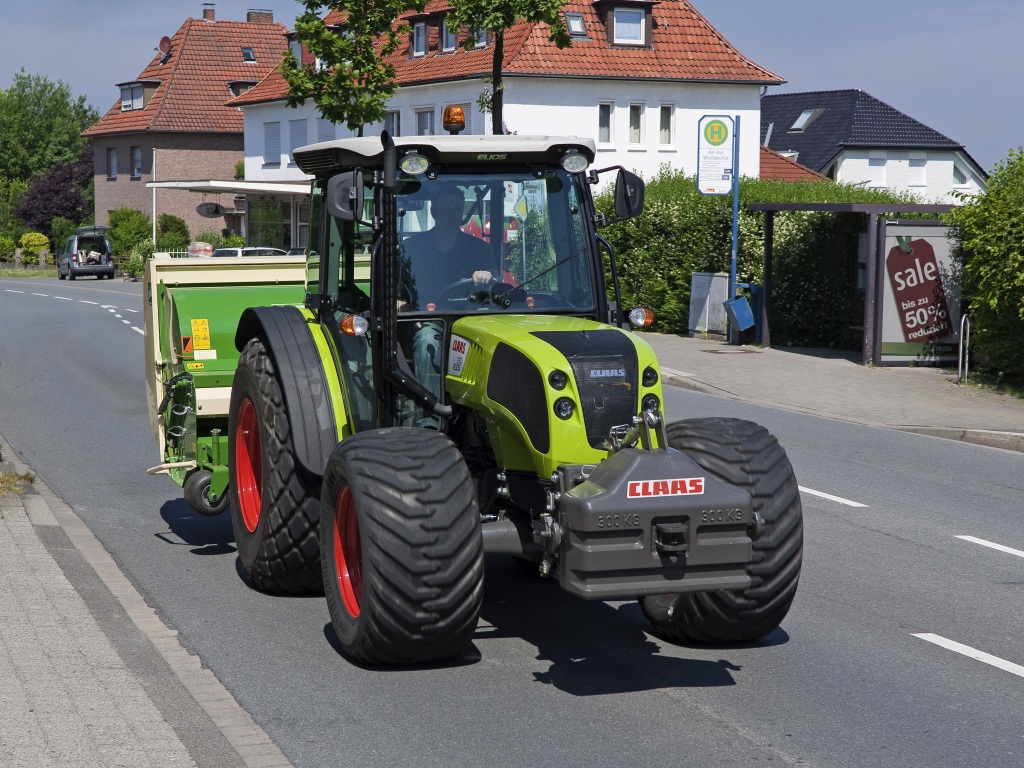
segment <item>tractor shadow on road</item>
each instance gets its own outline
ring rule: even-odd
[[[182,500],[174,500],[161,505],[160,514],[170,530],[155,534],[157,538],[169,544],[192,547],[190,554],[205,556],[230,554],[236,552],[230,514],[226,511],[218,515],[210,517],[198,515]]]
[[[676,645],[647,633],[650,627],[635,601],[616,604],[583,600],[563,592],[556,582],[525,574],[508,557],[488,556],[481,621],[473,641],[485,657],[489,641],[518,638],[537,647],[537,660],[551,662],[545,670],[532,672],[537,681],[576,696],[606,695],[670,688],[695,688],[737,685],[734,673],[742,671],[742,667],[720,656],[724,653],[788,642],[788,635],[780,629],[756,643],[724,647]]]

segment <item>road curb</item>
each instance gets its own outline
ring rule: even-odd
[[[227,742],[240,764],[254,768],[284,768],[292,764],[220,681],[212,671],[204,666],[200,658],[183,647],[177,637],[177,631],[167,626],[136,589],[82,519],[31,470],[0,436],[0,453],[16,472],[31,472],[36,478],[32,488],[20,496],[28,518],[37,531],[59,527],[75,550],[92,570],[137,629],[148,641],[153,651],[163,660],[170,672]],[[196,739],[193,733],[190,739],[172,724],[198,765],[220,766],[225,764],[226,754],[195,754]],[[156,698],[162,691],[148,690],[150,697],[159,708]],[[109,638],[123,658],[116,638]],[[73,586],[78,587],[71,575],[65,571]],[[55,556],[60,567],[65,570],[65,563]],[[39,535],[53,556],[45,537]],[[94,607],[87,598],[86,605],[93,611]],[[183,730],[193,730],[184,723]],[[107,632],[103,622],[99,625]]]

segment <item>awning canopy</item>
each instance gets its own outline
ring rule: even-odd
[[[252,182],[232,180],[195,180],[193,181],[164,181],[150,182],[146,184],[147,188],[162,189],[177,189],[205,193],[225,193],[238,195],[251,193],[260,194],[282,194],[309,195],[309,182]]]

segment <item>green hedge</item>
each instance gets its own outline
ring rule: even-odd
[[[694,272],[729,272],[731,262],[732,196],[706,196],[698,191],[695,178],[664,167],[657,177],[647,182],[644,215],[606,228],[601,233],[615,248],[623,304],[627,307],[645,305],[656,311],[654,331],[687,334],[691,278]],[[854,348],[860,341],[849,329],[863,324],[863,296],[857,292],[857,235],[867,227],[864,215],[808,212],[780,212],[775,215],[772,301],[772,343],[808,346],[845,346]],[[737,275],[738,282],[763,283],[764,213],[746,210],[751,203],[766,202],[911,204],[919,201],[910,197],[831,183],[793,183],[755,179],[740,180],[740,212]],[[612,191],[608,189],[596,199],[598,209],[612,215]]]

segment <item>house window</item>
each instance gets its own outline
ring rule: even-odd
[[[141,146],[134,146],[130,148],[132,168],[132,178],[140,178],[142,174],[142,150]]]
[[[803,111],[789,130],[792,132],[803,132],[813,120],[819,115],[822,110],[811,109]]]
[[[279,121],[270,122],[264,123],[264,168],[276,168],[280,167],[281,148],[281,126]]]
[[[909,161],[908,185],[912,187],[922,187],[927,186],[926,171],[926,159],[911,157]]]
[[[450,28],[446,19],[442,25],[443,33],[442,50],[446,52],[450,52],[454,51],[457,45],[457,31]]]
[[[399,111],[388,111],[385,116],[384,123],[384,129],[393,137],[401,136],[401,115]]]
[[[416,110],[416,135],[423,136],[429,136],[434,135],[434,108],[424,110]]]
[[[643,114],[643,104],[630,104],[629,111],[629,143],[632,145],[639,145],[643,144],[643,128],[642,124]]]
[[[564,15],[567,28],[571,36],[576,37],[586,37],[587,33],[582,13],[566,12]]]
[[[121,87],[121,111],[130,111],[143,108],[143,87],[140,83]]]
[[[294,151],[308,143],[308,128],[306,119],[299,119],[297,120],[289,120],[289,153],[292,158],[289,163],[289,167],[297,167],[294,158]]]
[[[423,21],[413,26],[413,56],[421,57],[426,55],[426,25]]]
[[[317,141],[320,142],[330,141],[335,139],[335,124],[330,120],[319,118],[317,121]]]
[[[867,188],[886,188],[886,164],[887,160],[884,152],[880,153],[873,152],[869,155]]]
[[[661,105],[660,109],[659,130],[659,144],[663,146],[668,146],[672,145],[674,140],[673,129],[674,107],[671,105]]]
[[[601,103],[598,106],[599,127],[598,125],[598,142],[602,144],[611,144],[613,135],[612,130],[612,111],[613,105],[609,103]]]
[[[472,135],[473,131],[472,126],[472,105],[469,103],[455,104],[462,108],[465,120],[465,125],[461,133],[467,135]]]
[[[116,179],[117,175],[117,149],[112,147],[106,149],[107,173],[107,179]]]
[[[641,9],[615,8],[613,18],[614,36],[613,40],[615,44],[641,45],[645,43],[644,27],[645,17],[645,12]]]
[[[248,46],[243,46],[241,49],[243,61],[246,62],[255,62],[256,60],[255,54],[253,48]]]
[[[967,177],[960,168],[955,165],[953,167],[953,181],[956,186],[967,186]]]
[[[302,43],[296,40],[289,41],[289,51],[300,65],[303,63],[302,48]]]
[[[480,49],[486,47],[488,43],[486,30],[475,30],[470,33],[474,44],[474,48]]]

